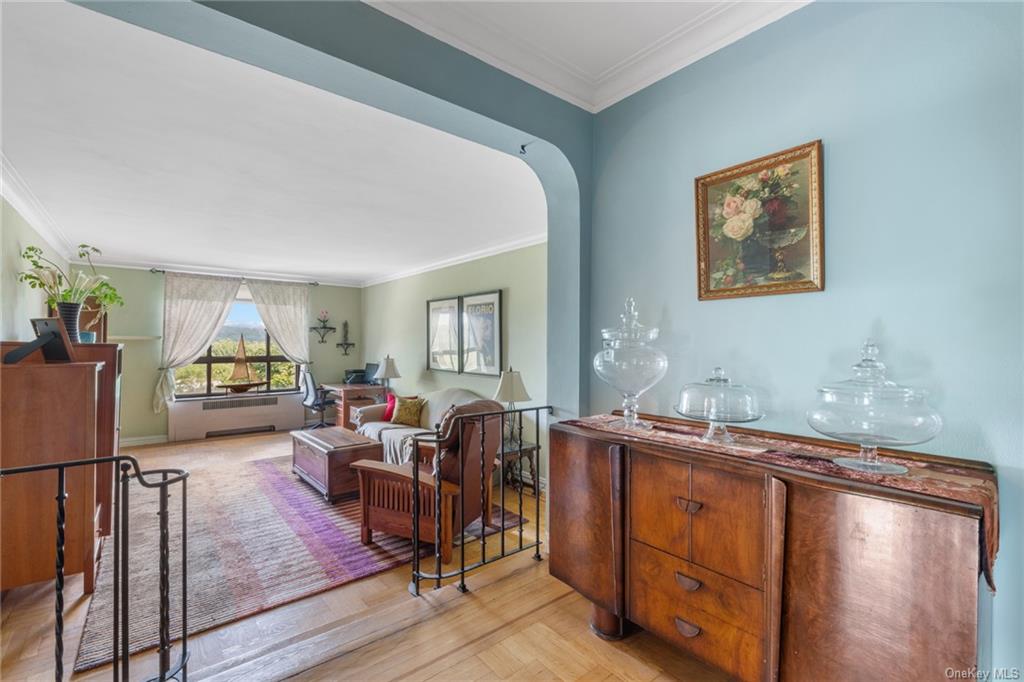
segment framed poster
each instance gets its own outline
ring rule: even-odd
[[[698,299],[705,300],[824,290],[822,143],[818,140],[700,177],[695,180],[698,275]]]
[[[502,364],[501,290],[462,297],[462,338],[461,371],[465,373],[493,376],[500,376]]]
[[[429,370],[455,372],[459,372],[459,355],[461,326],[459,322],[459,297],[452,297],[427,301],[427,366]]]

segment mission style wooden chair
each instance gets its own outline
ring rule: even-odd
[[[435,489],[434,464],[437,451],[433,443],[420,443],[415,449],[415,465],[419,467],[420,511],[419,539],[427,543],[440,543],[442,562],[449,563],[452,557],[453,537],[463,532],[459,482],[459,471],[461,467],[465,493],[464,517],[466,526],[483,517],[482,529],[491,523],[491,502],[492,476],[502,436],[502,414],[474,418],[473,414],[499,412],[504,409],[501,404],[488,400],[478,400],[452,408],[446,415],[439,430],[441,459],[440,538],[436,537],[437,498]],[[372,543],[374,530],[411,539],[413,510],[413,461],[401,465],[360,459],[350,466],[358,471],[362,512],[361,527],[361,541],[365,544]],[[481,483],[481,462],[483,466],[483,487]],[[483,453],[480,447],[483,431]]]

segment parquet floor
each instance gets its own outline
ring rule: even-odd
[[[537,562],[525,553],[479,569],[466,580],[471,592],[462,595],[450,585],[434,591],[425,583],[419,600],[408,594],[409,566],[403,566],[191,637],[190,679],[273,680],[294,677],[304,680],[478,679],[639,680],[674,679],[699,681],[724,679],[720,675],[642,631],[619,642],[605,642],[589,633],[587,601],[547,574],[547,561]],[[0,603],[0,680],[53,680],[53,586],[46,582],[9,591]],[[147,469],[162,466],[185,467],[198,476],[210,464],[274,457],[291,453],[288,434],[272,434],[137,448],[131,451]],[[79,576],[72,576],[67,582],[65,620],[65,671],[71,671],[88,605]],[[143,679],[155,673],[155,656],[144,652],[132,658],[132,679]],[[109,666],[69,677],[74,680],[110,680]],[[532,497],[525,500],[528,542],[535,528]],[[467,563],[479,558],[479,543],[467,544]],[[514,508],[513,495],[507,492],[507,507]],[[494,537],[488,539],[489,549],[498,546]]]

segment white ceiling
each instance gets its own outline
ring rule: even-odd
[[[369,0],[370,5],[383,12],[557,96],[594,113],[807,4],[810,0],[787,1],[715,2],[672,1],[650,2],[627,1],[609,2],[485,2],[383,1]]]
[[[363,285],[545,240],[546,204],[539,180],[522,160],[68,3],[4,4],[2,28],[2,142],[5,197],[66,254],[80,241],[100,247],[106,263],[317,280],[327,283]]]

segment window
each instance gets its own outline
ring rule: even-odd
[[[244,339],[246,355],[251,372],[263,384],[251,390],[256,391],[288,391],[298,389],[299,367],[287,359],[266,330],[253,302],[239,299],[233,303],[225,323],[204,355],[197,359],[195,363],[175,370],[175,394],[179,397],[222,395],[228,391],[218,387],[228,380],[234,368],[235,357],[240,338]]]

